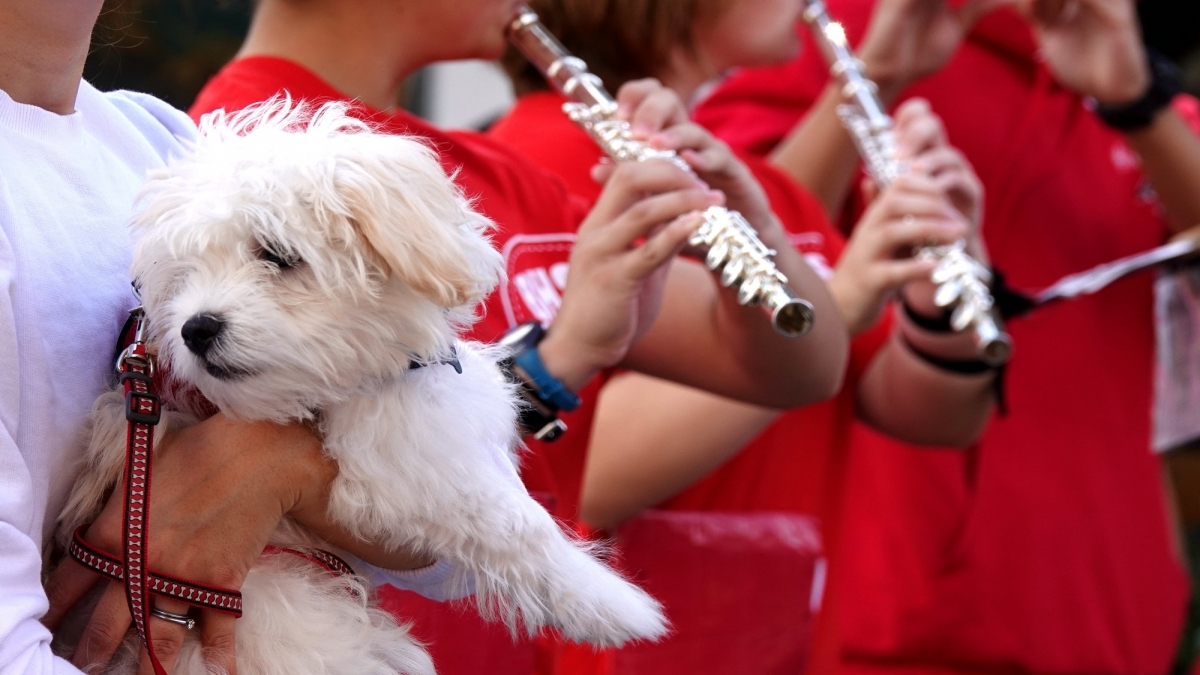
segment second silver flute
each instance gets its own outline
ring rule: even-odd
[[[616,116],[617,103],[581,60],[573,56],[547,31],[533,11],[524,6],[509,27],[509,39],[569,101],[564,106],[565,113],[578,124],[616,161],[640,161],[648,159],[665,159],[691,173],[690,167],[674,152],[655,149],[633,138],[629,124]],[[704,211],[704,222],[689,240],[689,245],[707,248],[705,263],[709,269],[718,272],[723,286],[736,288],[738,302],[743,305],[764,307],[778,333],[790,337],[804,335],[814,322],[813,305],[794,295],[787,285],[787,278],[775,267],[772,257],[776,253],[761,242],[748,222],[738,212],[715,206]]]
[[[855,144],[871,177],[883,190],[907,168],[896,156],[892,119],[885,111],[878,97],[876,85],[863,74],[861,63],[849,49],[843,27],[830,19],[823,0],[808,0],[804,17],[831,68],[832,75],[841,83],[844,95],[851,102],[837,106],[837,113]],[[950,245],[922,247],[917,253],[918,258],[933,260],[937,264],[930,278],[936,286],[935,304],[944,308],[953,307],[950,322],[955,331],[971,328],[980,358],[991,365],[1007,363],[1012,351],[1012,340],[997,324],[992,296],[988,286],[992,277],[990,270],[970,256],[965,249],[965,242],[961,240]]]

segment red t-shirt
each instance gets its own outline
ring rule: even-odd
[[[857,381],[891,332],[890,316],[853,341],[846,383],[834,400],[786,412],[731,460],[661,506],[668,510],[743,512],[766,511],[817,515],[829,563],[829,582],[822,605],[824,617],[831,617],[838,593],[840,525],[850,429],[855,412]],[[556,93],[544,92],[522,96],[511,110],[492,127],[488,134],[523,152],[531,160],[561,177],[572,191],[595,198],[600,189],[588,172],[603,155],[597,145],[562,113],[563,98]],[[781,172],[756,157],[743,158],[766,191],[771,204],[799,250],[819,272],[828,273],[844,247],[843,238],[828,225],[823,209],[814,197]],[[835,626],[823,619],[817,628],[819,635]]]
[[[502,145],[477,133],[443,131],[405,112],[385,113],[359,105],[356,112],[386,132],[419,136],[430,141],[439,152],[444,165],[482,213],[495,222],[494,243],[504,254],[507,275],[497,291],[486,298],[484,316],[473,328],[471,338],[493,342],[510,327],[533,319],[549,325],[559,305],[575,231],[591,205],[586,200],[570,195],[561,182]],[[412,593],[385,593],[385,599],[392,610],[414,621],[414,633],[428,644],[441,675],[487,672],[529,674],[534,658],[532,642],[514,643],[503,627],[485,624],[468,608],[425,601]],[[204,88],[190,112],[194,118],[217,109],[237,110],[286,92],[294,99],[315,102],[350,99],[306,69],[288,60],[253,56],[231,62]],[[585,403],[575,412],[563,415],[571,430],[555,444],[543,444],[530,439],[521,474],[527,486],[558,518],[569,519],[575,515],[584,458],[599,383],[593,383],[579,392]]]
[[[847,511],[842,604],[843,666],[847,672],[998,672],[1150,674],[1166,672],[1182,628],[1188,581],[1171,546],[1159,465],[1149,449],[1153,339],[1150,274],[1121,281],[1101,293],[1044,309],[1010,325],[1017,349],[1006,376],[1010,415],[993,421],[974,453],[945,453],[920,450],[856,429]],[[1165,222],[1132,152],[1119,135],[1103,126],[1080,97],[1056,85],[1049,72],[1035,61],[1036,45],[1026,24],[1011,10],[1001,10],[982,20],[945,69],[911,87],[905,95],[926,97],[945,122],[950,141],[969,157],[987,189],[984,233],[992,258],[1015,288],[1040,289],[1063,275],[1158,245],[1166,234]],[[699,108],[697,118],[736,148],[765,154],[787,134],[823,90],[829,70],[810,40],[800,58],[784,66],[736,74]],[[865,32],[874,0],[827,0],[830,11],[855,43]]]

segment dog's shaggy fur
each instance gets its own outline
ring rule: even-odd
[[[413,139],[375,133],[335,103],[313,111],[278,100],[238,114],[207,117],[192,155],[152,176],[133,222],[137,241],[133,273],[140,283],[152,347],[177,380],[195,388],[226,414],[253,419],[314,421],[339,469],[328,508],[338,523],[364,538],[458,562],[463,589],[473,580],[480,610],[530,634],[550,624],[572,639],[610,645],[662,635],[665,622],[655,601],[596,560],[527,495],[517,475],[516,396],[497,368],[499,349],[457,339],[501,275],[502,261],[485,235],[490,226],[445,174],[433,152]],[[289,555],[261,557],[244,584],[245,616],[237,622],[238,671],[243,675],[433,673],[429,657],[390,616],[370,605],[360,580],[339,580]],[[86,466],[60,522],[64,534],[93,519],[121,475],[125,447],[122,396],[114,390],[97,401]],[[189,635],[177,675],[206,675],[195,636]],[[312,536],[286,521],[271,543],[295,547],[320,545]],[[166,414],[160,432],[194,423],[202,413],[187,409]],[[134,642],[117,671],[135,671],[137,646]],[[441,362],[454,351],[462,365],[462,375]]]

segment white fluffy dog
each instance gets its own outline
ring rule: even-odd
[[[239,114],[209,116],[190,157],[152,175],[134,222],[137,244],[133,266],[149,321],[150,343],[175,379],[196,388],[225,413],[251,419],[315,421],[327,451],[340,465],[328,508],[336,521],[363,537],[455,561],[484,612],[532,632],[551,624],[573,639],[607,645],[662,635],[665,622],[654,600],[597,561],[528,496],[517,476],[515,397],[496,365],[498,349],[457,339],[501,274],[501,259],[485,235],[490,225],[447,177],[433,152],[413,139],[374,133],[335,103],[311,111],[276,101]],[[243,675],[433,673],[429,657],[388,614],[371,606],[365,593],[346,593],[347,582],[291,555],[261,557],[243,585],[245,614],[237,623],[238,671]],[[86,468],[60,521],[64,534],[93,519],[123,470],[125,425],[121,392],[110,392],[97,401]],[[176,674],[207,675],[196,636],[189,634]],[[293,523],[284,523],[271,543],[292,548],[323,545]],[[201,412],[184,410],[164,415],[160,430],[192,424]],[[138,647],[131,638],[122,672],[135,671]],[[461,361],[462,373],[440,362],[453,354]]]

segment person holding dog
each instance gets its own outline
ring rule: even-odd
[[[915,152],[906,159],[931,166],[930,179],[905,179],[879,197],[865,214],[848,242],[828,225],[821,204],[791,178],[761,159],[742,157],[766,189],[798,248],[832,273],[826,280],[854,339],[846,379],[835,400],[786,412],[758,408],[636,373],[624,373],[605,384],[587,457],[579,518],[590,527],[608,530],[649,507],[691,512],[806,514],[818,518],[828,571],[812,652],[806,644],[778,645],[737,664],[740,672],[765,672],[807,660],[816,673],[834,659],[840,561],[840,525],[849,452],[849,430],[855,415],[883,432],[917,444],[964,448],[980,436],[992,410],[994,371],[955,372],[932,365],[913,344],[945,359],[973,360],[968,335],[926,342],[930,337],[900,311],[894,320],[888,302],[898,293],[911,308],[933,309],[930,267],[909,257],[922,244],[970,236],[976,257],[987,260],[978,238],[982,194],[969,165],[946,142],[938,120],[923,102],[913,100],[899,112],[898,138]],[[658,77],[684,100],[696,100],[703,85],[731,68],[782,63],[793,57],[801,44],[793,27],[800,18],[802,3],[774,0],[659,2],[655,0],[534,0],[530,5],[569,51],[583,59],[611,90],[639,77]],[[601,151],[562,111],[563,98],[513,49],[504,61],[519,97],[515,106],[488,131],[563,178],[576,193],[594,198],[601,186],[591,176]],[[737,613],[688,601],[699,617],[673,615],[677,628],[664,642],[686,644],[702,654],[708,645],[792,635],[797,627],[773,623],[795,619],[791,613],[747,622],[732,618],[723,624],[712,617]],[[632,646],[642,668],[653,662],[666,672],[680,665],[667,661],[681,646]],[[963,225],[957,233],[940,226],[936,218],[912,218],[923,199],[931,199],[932,211]],[[784,566],[765,558],[759,567],[739,571],[748,578]],[[711,570],[710,583],[727,589],[731,583],[721,571]],[[586,647],[562,658],[573,662],[589,658]],[[729,654],[723,647],[706,656],[711,665]],[[596,655],[596,664],[622,655]]]
[[[463,179],[495,217],[506,199],[525,203],[518,221],[496,218],[512,228],[549,220],[543,225],[578,238],[558,320],[539,350],[549,372],[568,387],[578,388],[600,369],[622,360],[635,337],[638,345],[625,360],[661,374],[766,404],[789,405],[820,399],[836,390],[845,351],[845,333],[822,285],[800,258],[785,252],[780,261],[796,288],[826,317],[805,339],[790,343],[776,336],[758,311],[743,308],[718,292],[705,271],[696,269],[666,276],[664,267],[699,220],[694,213],[725,198],[664,163],[630,167],[614,174],[610,193],[588,218],[552,180],[525,180],[507,165],[513,157],[488,143],[454,140],[472,164]],[[318,442],[306,428],[242,424],[219,415],[166,442],[156,457],[149,565],[175,575],[220,586],[237,586],[282,516],[287,515],[377,566],[390,581],[405,584],[407,575],[386,570],[423,568],[407,585],[436,593],[435,565],[417,552],[381,551],[326,523],[324,504],[335,467],[322,457]],[[64,4],[48,11],[43,3],[7,0],[2,4],[5,58],[0,83],[13,100],[10,119],[15,139],[49,132],[84,133],[78,141],[102,151],[91,171],[50,167],[60,184],[77,190],[78,199],[54,194],[56,206],[97,217],[108,229],[96,230],[110,259],[101,278],[61,277],[64,298],[78,288],[106,288],[111,294],[101,317],[72,309],[60,314],[79,321],[89,340],[64,346],[80,360],[106,351],[114,329],[102,329],[132,305],[125,289],[128,238],[120,228],[143,171],[161,164],[191,131],[186,122],[160,103],[139,96],[104,98],[79,81],[88,35],[102,3]],[[6,410],[10,435],[5,457],[20,482],[4,496],[5,555],[16,552],[3,586],[15,609],[0,635],[6,674],[70,669],[50,654],[48,633],[38,620],[53,628],[98,579],[69,561],[47,583],[49,602],[38,588],[40,543],[70,479],[76,435],[86,412],[78,403],[63,409],[43,399],[42,381],[89,398],[103,385],[102,369],[27,370],[40,354],[31,322],[12,310],[13,372],[21,372]],[[315,32],[333,38],[337,28],[369,31],[386,12],[414,37],[386,63],[383,82],[428,61],[449,56],[499,52],[512,2],[480,2],[482,23],[458,34],[460,15],[437,2],[382,3],[349,25],[318,17]],[[72,659],[82,668],[104,664],[122,639],[131,621],[119,585],[107,586]],[[343,41],[321,55],[307,40],[287,43],[310,57],[347,56],[328,63],[330,76],[367,101],[379,101],[372,77],[382,73],[354,62]],[[678,103],[650,85],[623,94],[632,115],[656,127],[678,121]],[[198,625],[215,667],[233,673],[233,620],[203,615]],[[120,497],[114,497],[85,535],[92,544],[115,551],[120,540]],[[664,292],[666,313],[693,341],[694,349],[679,351],[673,337],[648,329]],[[186,628],[155,618],[159,655],[169,670]],[[36,410],[52,410],[70,423],[70,433],[47,435],[39,447],[20,434],[39,434],[46,421],[27,417]],[[42,199],[9,222],[28,228],[57,220]],[[24,259],[14,273],[22,308],[38,307],[26,266],[37,262]],[[748,201],[738,207],[757,216],[765,238],[782,236],[765,206]],[[248,48],[274,52],[272,20],[259,20]],[[706,304],[674,301],[680,285],[693,289],[700,279],[712,288]],[[73,179],[122,179],[105,209],[88,200],[112,186]],[[263,2],[260,13],[295,10],[290,3]],[[60,259],[45,270],[90,269],[85,258],[65,267]],[[376,31],[373,49],[394,45],[394,35]],[[118,125],[117,131],[88,128],[91,117]],[[159,611],[180,614],[187,608],[159,600]],[[49,193],[21,188],[24,200]],[[506,317],[499,301],[489,317]],[[60,350],[40,363],[62,362]],[[446,53],[447,34],[460,42]],[[333,2],[334,12],[359,11]],[[628,243],[644,236],[647,242],[629,250]],[[504,328],[493,319],[490,338]],[[444,34],[428,34],[429,26],[440,26]],[[34,249],[13,244],[21,256]],[[18,150],[7,157],[38,155]],[[519,310],[533,317],[529,304]]]
[[[43,589],[43,549],[53,558],[51,532],[79,468],[90,404],[108,386],[113,363],[108,359],[135,298],[129,286],[130,236],[125,227],[146,172],[160,167],[196,133],[186,115],[151,97],[129,92],[102,94],[81,79],[91,33],[103,3],[99,0],[1,0],[0,5],[0,195],[0,337],[5,376],[0,403],[0,674],[69,673],[104,662],[124,637],[131,621],[123,591],[70,561],[62,563]],[[363,541],[333,525],[325,514],[329,488],[338,468],[322,455],[319,439],[306,426],[240,422],[219,414],[180,433],[167,435],[156,456],[149,566],[181,577],[236,588],[285,515],[363,558],[389,570],[419,570],[386,573],[391,581],[436,595],[442,570],[421,552],[391,551]],[[52,632],[75,602],[94,588],[101,593],[79,650],[60,659],[51,650]],[[235,673],[233,619],[209,611],[198,617],[198,631],[214,670]],[[122,498],[115,496],[85,534],[91,543],[111,551],[120,551]],[[155,617],[160,655],[166,657],[181,639],[183,628]],[[188,606],[159,600],[155,608],[172,613],[187,613]]]
[[[964,455],[927,453],[864,431],[855,438],[856,466],[847,518],[847,594],[843,597],[841,670],[850,673],[994,672],[1131,674],[1167,671],[1183,626],[1188,586],[1165,516],[1160,466],[1149,450],[1154,342],[1150,274],[1009,324],[1017,348],[1006,378],[1009,414],[990,425],[979,445]],[[959,3],[936,0],[830,0],[827,4],[889,102],[925,97],[946,123],[947,134],[974,164],[987,191],[984,233],[992,258],[1014,288],[1039,289],[1065,275],[1161,244],[1169,233],[1198,222],[1197,153],[1193,100],[1177,96],[1165,63],[1149,57],[1140,40],[1133,0],[1017,1],[978,20]],[[696,117],[737,148],[767,156],[811,187],[836,214],[857,213],[863,203],[852,182],[858,159],[833,110],[841,99],[822,57],[812,50],[785,66],[736,73],[696,110]],[[941,59],[926,50],[935,42],[952,46]]]
[[[5,610],[0,621],[0,673],[78,672],[50,651],[51,632],[70,609],[97,584],[99,578],[70,561],[63,562],[42,590],[42,551],[73,478],[89,404],[106,385],[110,354],[118,329],[135,300],[128,288],[129,236],[124,227],[145,171],[161,166],[195,131],[186,117],[150,97],[127,93],[101,94],[80,79],[92,29],[102,5],[100,1],[46,3],[8,0],[0,1],[0,141],[3,145],[3,254],[0,258],[7,290],[2,311],[9,377],[0,407],[4,427],[0,447],[5,487],[0,493],[0,592]],[[166,439],[156,455],[148,565],[176,576],[236,588],[285,514],[378,567],[390,581],[437,595],[439,569],[420,552],[391,551],[373,546],[328,523],[325,504],[337,468],[322,455],[319,441],[307,427],[243,423],[218,415]],[[71,661],[80,668],[104,664],[125,635],[131,621],[120,585],[102,583],[98,602]],[[215,669],[234,673],[234,621],[224,615],[205,613],[197,621],[202,642]],[[685,215],[666,234],[677,237],[696,221],[686,213],[719,197],[693,188],[649,209],[661,222]],[[120,550],[121,498],[115,495],[85,535],[92,544],[108,550]],[[595,276],[638,296],[644,285],[627,275],[643,267],[607,256]],[[186,628],[154,617],[159,655],[169,668]],[[834,319],[817,337],[830,339],[833,361],[838,361],[839,327]],[[159,599],[156,609],[182,615],[188,607]],[[693,185],[652,171],[646,181]],[[634,320],[654,314],[652,296],[640,316],[632,302]],[[617,203],[611,210],[622,214],[628,204]],[[596,249],[612,242],[597,236]],[[415,576],[390,570],[417,569]]]

